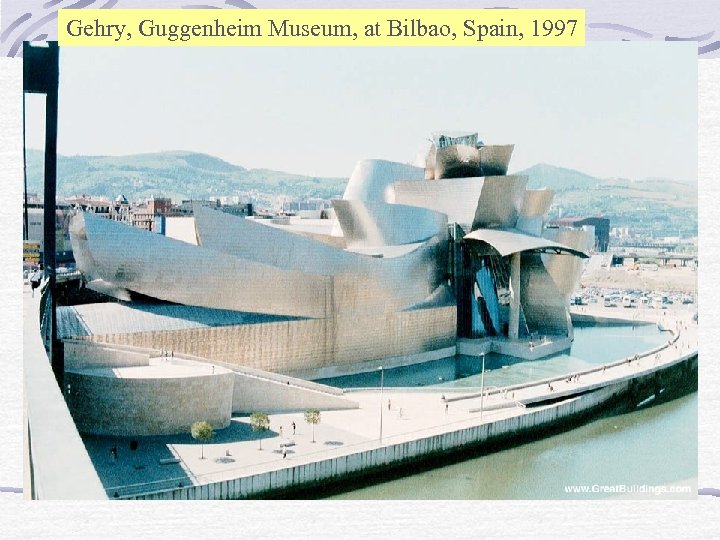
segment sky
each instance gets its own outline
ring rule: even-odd
[[[510,172],[542,162],[567,167],[600,177],[696,179],[697,175],[697,52],[693,42],[650,43],[591,43],[579,48],[68,48],[61,49],[58,152],[67,155],[121,155],[169,150],[200,151],[249,168],[264,168],[317,176],[348,176],[359,158],[377,158],[410,163],[427,148],[429,133],[443,129],[477,131],[485,144],[516,144]],[[42,148],[41,105],[28,101],[28,147]]]

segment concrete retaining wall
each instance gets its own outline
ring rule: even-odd
[[[697,389],[697,354],[690,354],[669,365],[632,379],[610,383],[599,389],[558,402],[533,409],[524,409],[518,416],[474,426],[472,419],[448,432],[441,427],[385,439],[382,447],[375,441],[340,450],[330,457],[313,461],[310,457],[303,462],[285,468],[269,465],[267,470],[243,477],[213,482],[211,477],[207,477],[204,484],[124,497],[136,499],[235,499],[265,496],[290,489],[309,488],[315,485],[347,479],[391,467],[401,467],[417,461],[470,447],[481,447],[486,444],[505,443],[526,436],[535,436],[543,429],[555,429],[564,424],[580,421],[613,404],[624,403],[632,407],[655,398],[663,385],[671,386],[669,394],[682,395],[683,391],[692,390],[692,380],[684,390],[680,387],[695,375],[695,389]],[[672,391],[675,386],[679,393]]]
[[[70,386],[70,394],[65,396],[78,431],[98,434],[118,436],[141,436],[189,432],[191,424],[200,420],[208,421],[215,428],[224,428],[230,424],[231,416],[234,375],[230,372],[196,376],[144,378],[119,378],[97,374],[89,370],[85,372],[65,372],[65,383]]]
[[[297,386],[292,384],[259,378],[236,372],[232,403],[233,413],[260,411],[267,413],[274,413],[304,410],[308,408],[316,408],[324,410],[354,409],[359,407],[358,403],[341,396]]]
[[[444,349],[455,346],[456,310],[453,306],[398,312],[364,314],[360,316],[343,316],[332,319],[308,319],[218,327],[207,327],[177,330],[96,335],[86,338],[92,342],[135,346],[183,353],[238,366],[243,366],[285,374],[297,374],[319,369],[351,367],[359,362],[377,362],[386,358],[400,357]]]
[[[64,348],[65,368],[69,370],[102,367],[123,367],[148,365],[150,356],[148,352],[125,351],[83,341],[68,340],[64,342]]]
[[[235,499],[255,497],[282,490],[311,486],[325,481],[363,475],[370,471],[403,464],[431,456],[493,442],[520,435],[588,413],[627,390],[627,383],[621,383],[560,403],[522,414],[518,416],[481,425],[469,425],[447,432],[441,432],[442,428],[427,431],[427,435],[410,434],[401,438],[413,437],[413,440],[386,441],[385,445],[378,447],[376,442],[360,445],[332,457],[234,479],[226,480],[130,497],[136,499]]]

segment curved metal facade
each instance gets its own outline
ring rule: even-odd
[[[505,175],[514,145],[484,146],[475,133],[436,133],[424,168],[382,160],[362,160],[354,168],[342,200],[333,201],[336,225],[330,238],[331,224],[272,226],[198,205],[194,210],[198,246],[191,245],[90,215],[75,215],[70,231],[78,265],[89,285],[123,299],[136,293],[184,305],[283,316],[288,319],[227,326],[127,333],[127,337],[96,337],[100,339],[121,339],[130,344],[168,348],[229,362],[288,373],[365,363],[374,359],[422,354],[455,344],[459,311],[474,310],[468,320],[479,330],[490,300],[504,296],[503,310],[510,310],[511,338],[518,337],[518,323],[532,332],[567,335],[571,330],[564,299],[578,278],[585,246],[579,235],[542,238],[544,217],[553,199],[552,190],[526,190],[528,178],[520,175]],[[512,266],[513,293],[508,307],[509,276],[490,273],[489,268],[504,271]],[[447,223],[453,223],[452,261]],[[503,333],[499,316],[493,332]],[[569,255],[540,256],[547,251]],[[480,278],[483,298],[476,297]]]
[[[420,181],[425,179],[425,172],[423,168],[385,160],[367,159],[357,163],[350,177],[343,196],[344,200],[381,201],[386,201],[385,191],[389,186],[398,181]]]
[[[274,314],[324,318],[327,314],[331,297],[331,281],[328,277],[292,270],[287,270],[261,263],[237,258],[214,250],[204,249],[87,213],[74,215],[71,239],[74,248],[83,237],[87,243],[87,251],[80,249],[76,258],[78,268],[89,278],[100,278],[112,285],[148,296],[181,304]],[[88,261],[82,255],[88,252],[93,255]]]
[[[567,301],[572,293],[576,291],[579,285],[584,266],[583,260],[578,258],[547,254],[543,256],[543,261],[549,273],[561,294]],[[550,229],[545,229],[545,237],[570,247],[577,251],[588,251],[594,243],[594,234],[592,230],[572,229]]]
[[[422,242],[434,236],[444,235],[447,228],[447,216],[442,213],[414,206],[364,201],[334,200],[333,205],[345,239],[349,248],[360,246],[392,246]]]
[[[454,144],[448,146],[432,148],[430,153],[434,152],[434,156],[428,158],[426,163],[434,165],[434,170],[426,176],[436,179],[455,178],[461,178],[473,176],[502,176],[507,174],[510,159],[515,145],[494,145],[477,147],[466,144]]]
[[[484,182],[484,178],[472,177],[459,179],[418,182],[395,182],[388,192],[388,202],[425,208],[446,214],[448,222],[454,222],[469,228],[473,221]]]
[[[472,229],[487,227],[514,227],[522,202],[528,180],[527,176],[519,175],[511,176],[489,176],[484,178],[481,194],[478,200],[472,224]]]

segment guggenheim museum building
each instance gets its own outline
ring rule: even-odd
[[[592,245],[593,231],[547,228],[544,223],[555,193],[547,189],[529,190],[527,176],[506,174],[513,146],[484,145],[474,133],[435,132],[423,167],[381,160],[361,160],[354,168],[342,198],[334,201],[330,219],[316,220],[311,228],[302,220],[276,221],[238,217],[210,207],[194,207],[194,238],[188,242],[141,230],[87,213],[77,213],[69,226],[74,253],[84,284],[119,301],[59,307],[58,326],[62,339],[156,349],[197,356],[224,363],[305,378],[319,378],[447,357],[461,351],[462,344],[485,343],[484,351],[495,350],[531,356],[548,343],[547,354],[570,346],[573,332],[568,310],[569,297],[577,287],[586,250]]]

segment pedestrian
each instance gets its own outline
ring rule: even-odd
[[[117,447],[115,446],[114,445],[111,449],[111,454],[113,461],[116,461],[117,457]]]
[[[34,297],[34,291],[40,286],[41,280],[41,274],[39,271],[35,271],[37,272],[33,273],[30,279],[31,291],[32,295],[30,296]]]
[[[284,460],[287,456],[287,451],[285,447],[283,447],[282,452],[282,456]]]
[[[296,431],[296,425],[294,421],[291,424],[293,432],[293,435],[295,435]]]
[[[283,436],[283,429],[282,424],[279,428],[279,432],[281,437]]]
[[[449,405],[446,401],[445,406],[445,413],[448,414]]]
[[[392,410],[391,409],[391,401],[389,398],[387,404],[388,411]]]

